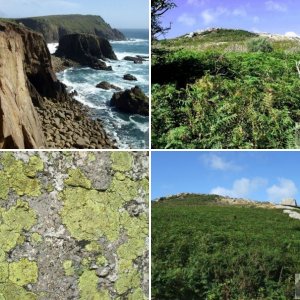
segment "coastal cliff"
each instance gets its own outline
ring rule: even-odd
[[[43,107],[43,97],[50,97],[60,99],[67,97],[67,94],[63,84],[58,81],[51,67],[51,58],[45,42],[42,35],[18,26],[14,24],[5,22],[0,22],[0,44],[1,48],[0,57],[0,148],[39,148],[43,147],[45,143],[38,115],[33,105]]]
[[[93,34],[107,39],[114,40],[124,40],[126,39],[122,32],[118,30],[113,28],[100,17],[101,16],[90,15],[63,15],[47,16],[26,18],[10,19],[13,21],[22,24],[31,29],[35,31],[40,32],[48,43],[54,42],[58,42],[60,38],[66,35],[76,33]]]
[[[106,133],[100,121],[91,119],[88,111],[72,98],[67,92],[65,85],[58,80],[52,68],[51,57],[46,42],[41,34],[35,32],[13,23],[0,21],[0,148],[4,149],[45,148],[110,148],[114,147]]]

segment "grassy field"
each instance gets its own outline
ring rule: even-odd
[[[300,92],[299,77],[296,67],[296,61],[300,61],[300,42],[296,40],[270,40],[258,39],[254,33],[236,30],[222,30],[218,32],[204,33],[193,38],[181,37],[177,39],[157,42],[152,47],[152,148],[197,148],[204,149],[219,148],[251,148],[300,148],[299,142],[295,139],[297,125],[300,121]]]
[[[258,208],[247,206],[216,205],[218,198],[197,195],[193,197],[188,196],[184,199],[170,199],[153,204],[152,209],[152,293],[153,299],[196,299],[223,300],[274,299],[294,299],[294,274],[300,272],[300,221],[291,219],[279,209]]]

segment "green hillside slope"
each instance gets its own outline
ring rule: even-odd
[[[242,299],[293,299],[294,293],[294,275],[300,271],[300,221],[291,219],[279,209],[262,208],[244,205],[216,205],[220,198],[219,196],[211,196],[211,203],[207,196],[195,195],[179,199],[176,197],[153,203],[152,208],[152,293],[153,299],[188,299],[192,300],[201,299],[217,300]],[[197,206],[197,196],[199,200]]]
[[[152,148],[198,148],[202,149],[239,148],[261,149],[268,148],[300,148],[299,142],[295,138],[300,116],[300,81],[295,62],[300,60],[300,39],[287,39],[279,36],[269,37],[259,37],[249,32],[234,30],[219,30],[215,32],[204,32],[191,38],[181,37],[177,39],[155,42],[152,51]]]
[[[21,23],[33,30],[37,31],[43,34],[47,42],[54,42],[58,41],[60,37],[67,34],[78,33],[82,33],[95,34],[101,37],[114,40],[125,40],[125,36],[118,30],[114,29],[99,16],[91,15],[55,15],[53,16],[48,16],[14,19],[10,19],[16,22]]]

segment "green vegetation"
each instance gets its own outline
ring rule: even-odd
[[[244,299],[294,299],[294,279],[295,273],[299,273],[300,267],[299,249],[300,245],[300,225],[299,220],[291,219],[279,209],[261,208],[238,205],[231,206],[227,205],[220,206],[214,204],[219,202],[219,196],[195,195],[189,195],[183,198],[173,197],[154,203],[152,207],[152,293],[153,299],[189,299],[230,300]]]
[[[177,39],[158,42],[154,43],[152,62],[152,148],[200,148],[204,149],[219,148],[296,148],[295,137],[296,124],[300,121],[300,81],[295,62],[300,60],[300,42],[295,40],[270,40],[257,38],[255,34],[239,30],[216,30],[212,32],[204,32],[192,38],[181,37]]]
[[[77,33],[83,33],[94,34],[110,39],[125,39],[125,36],[118,30],[114,29],[99,16],[93,15],[75,15],[60,15],[46,16],[26,18],[10,19],[0,19],[3,21],[11,21],[22,24],[31,29],[42,33],[45,38],[48,42],[58,41],[60,37],[66,34]]]

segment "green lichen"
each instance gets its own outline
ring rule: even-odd
[[[33,156],[30,160],[28,164],[26,164],[20,160],[16,160],[12,153],[8,152],[0,156],[0,161],[3,166],[3,170],[0,171],[0,177],[1,181],[0,188],[0,198],[5,200],[7,197],[10,188],[14,190],[17,194],[21,196],[25,195],[34,196],[40,196],[41,192],[40,182],[35,178],[38,172],[42,170],[42,163],[40,158]]]
[[[101,266],[105,266],[107,263],[107,259],[103,256],[101,255],[97,257],[96,261],[97,265]]]
[[[27,165],[25,165],[24,170],[25,175],[29,177],[34,178],[37,174],[39,172],[44,170],[44,164],[40,157],[36,156],[31,156]]]
[[[96,271],[89,270],[85,270],[81,276],[80,275],[79,281],[80,299],[85,300],[90,300],[88,299],[95,300],[110,300],[111,298],[109,294],[108,290],[104,290],[100,291],[98,289],[98,278],[95,272]]]
[[[36,215],[34,211],[29,207],[28,203],[20,200],[18,200],[16,205],[12,207],[8,210],[0,210],[0,215],[2,219],[2,223],[0,225],[0,250],[7,252],[14,248],[21,240],[22,242],[21,236],[22,238],[23,231],[29,230],[36,222]]]
[[[42,234],[41,236],[39,233],[34,232],[31,236],[31,241],[33,244],[37,244],[42,242],[43,240]]]
[[[88,162],[92,162],[96,160],[96,156],[92,153],[89,153],[87,157]]]
[[[25,284],[33,283],[37,282],[38,276],[38,268],[36,262],[23,258],[20,261],[11,263],[9,265],[9,280],[17,285],[22,286],[27,285]]]
[[[75,272],[72,261],[71,260],[67,260],[63,262],[63,266],[65,271],[65,274],[68,276],[72,276],[76,273]]]
[[[85,246],[85,249],[90,252],[97,252],[97,253],[101,252],[102,249],[100,245],[95,241],[93,241],[91,242]]]
[[[117,239],[119,235],[119,212],[111,209],[109,203],[111,199],[106,193],[95,191],[97,190],[88,190],[81,188],[66,188],[63,194],[64,207],[61,212],[63,223],[66,225],[72,236],[79,240],[97,241],[100,237],[105,236],[110,240],[113,241]]]
[[[130,289],[134,289],[139,287],[140,285],[141,279],[140,275],[137,270],[131,268],[128,272],[119,274],[119,276],[116,282],[115,283],[115,288],[118,294],[123,294],[129,290]]]
[[[54,188],[52,184],[50,183],[48,183],[45,187],[45,191],[46,189],[47,193],[52,193],[50,192],[54,191]]]
[[[0,284],[0,300],[2,296],[4,298],[2,299],[9,300],[13,299],[18,300],[36,300],[37,298],[38,297],[34,294],[25,290],[25,289],[11,282],[7,282],[7,283]]]
[[[0,262],[0,283],[4,283],[8,281],[9,273],[9,264],[6,262]]]
[[[65,184],[75,187],[82,187],[88,189],[92,188],[91,187],[91,181],[87,179],[85,175],[78,169],[73,169],[69,170],[69,178],[65,180]]]
[[[131,153],[123,151],[122,152],[118,151],[111,153],[112,167],[112,169],[116,171],[124,172],[129,171],[132,167],[133,160],[132,155]]]
[[[148,299],[144,293],[141,288],[138,288],[133,291],[133,292],[128,295],[128,300],[144,300]]]

